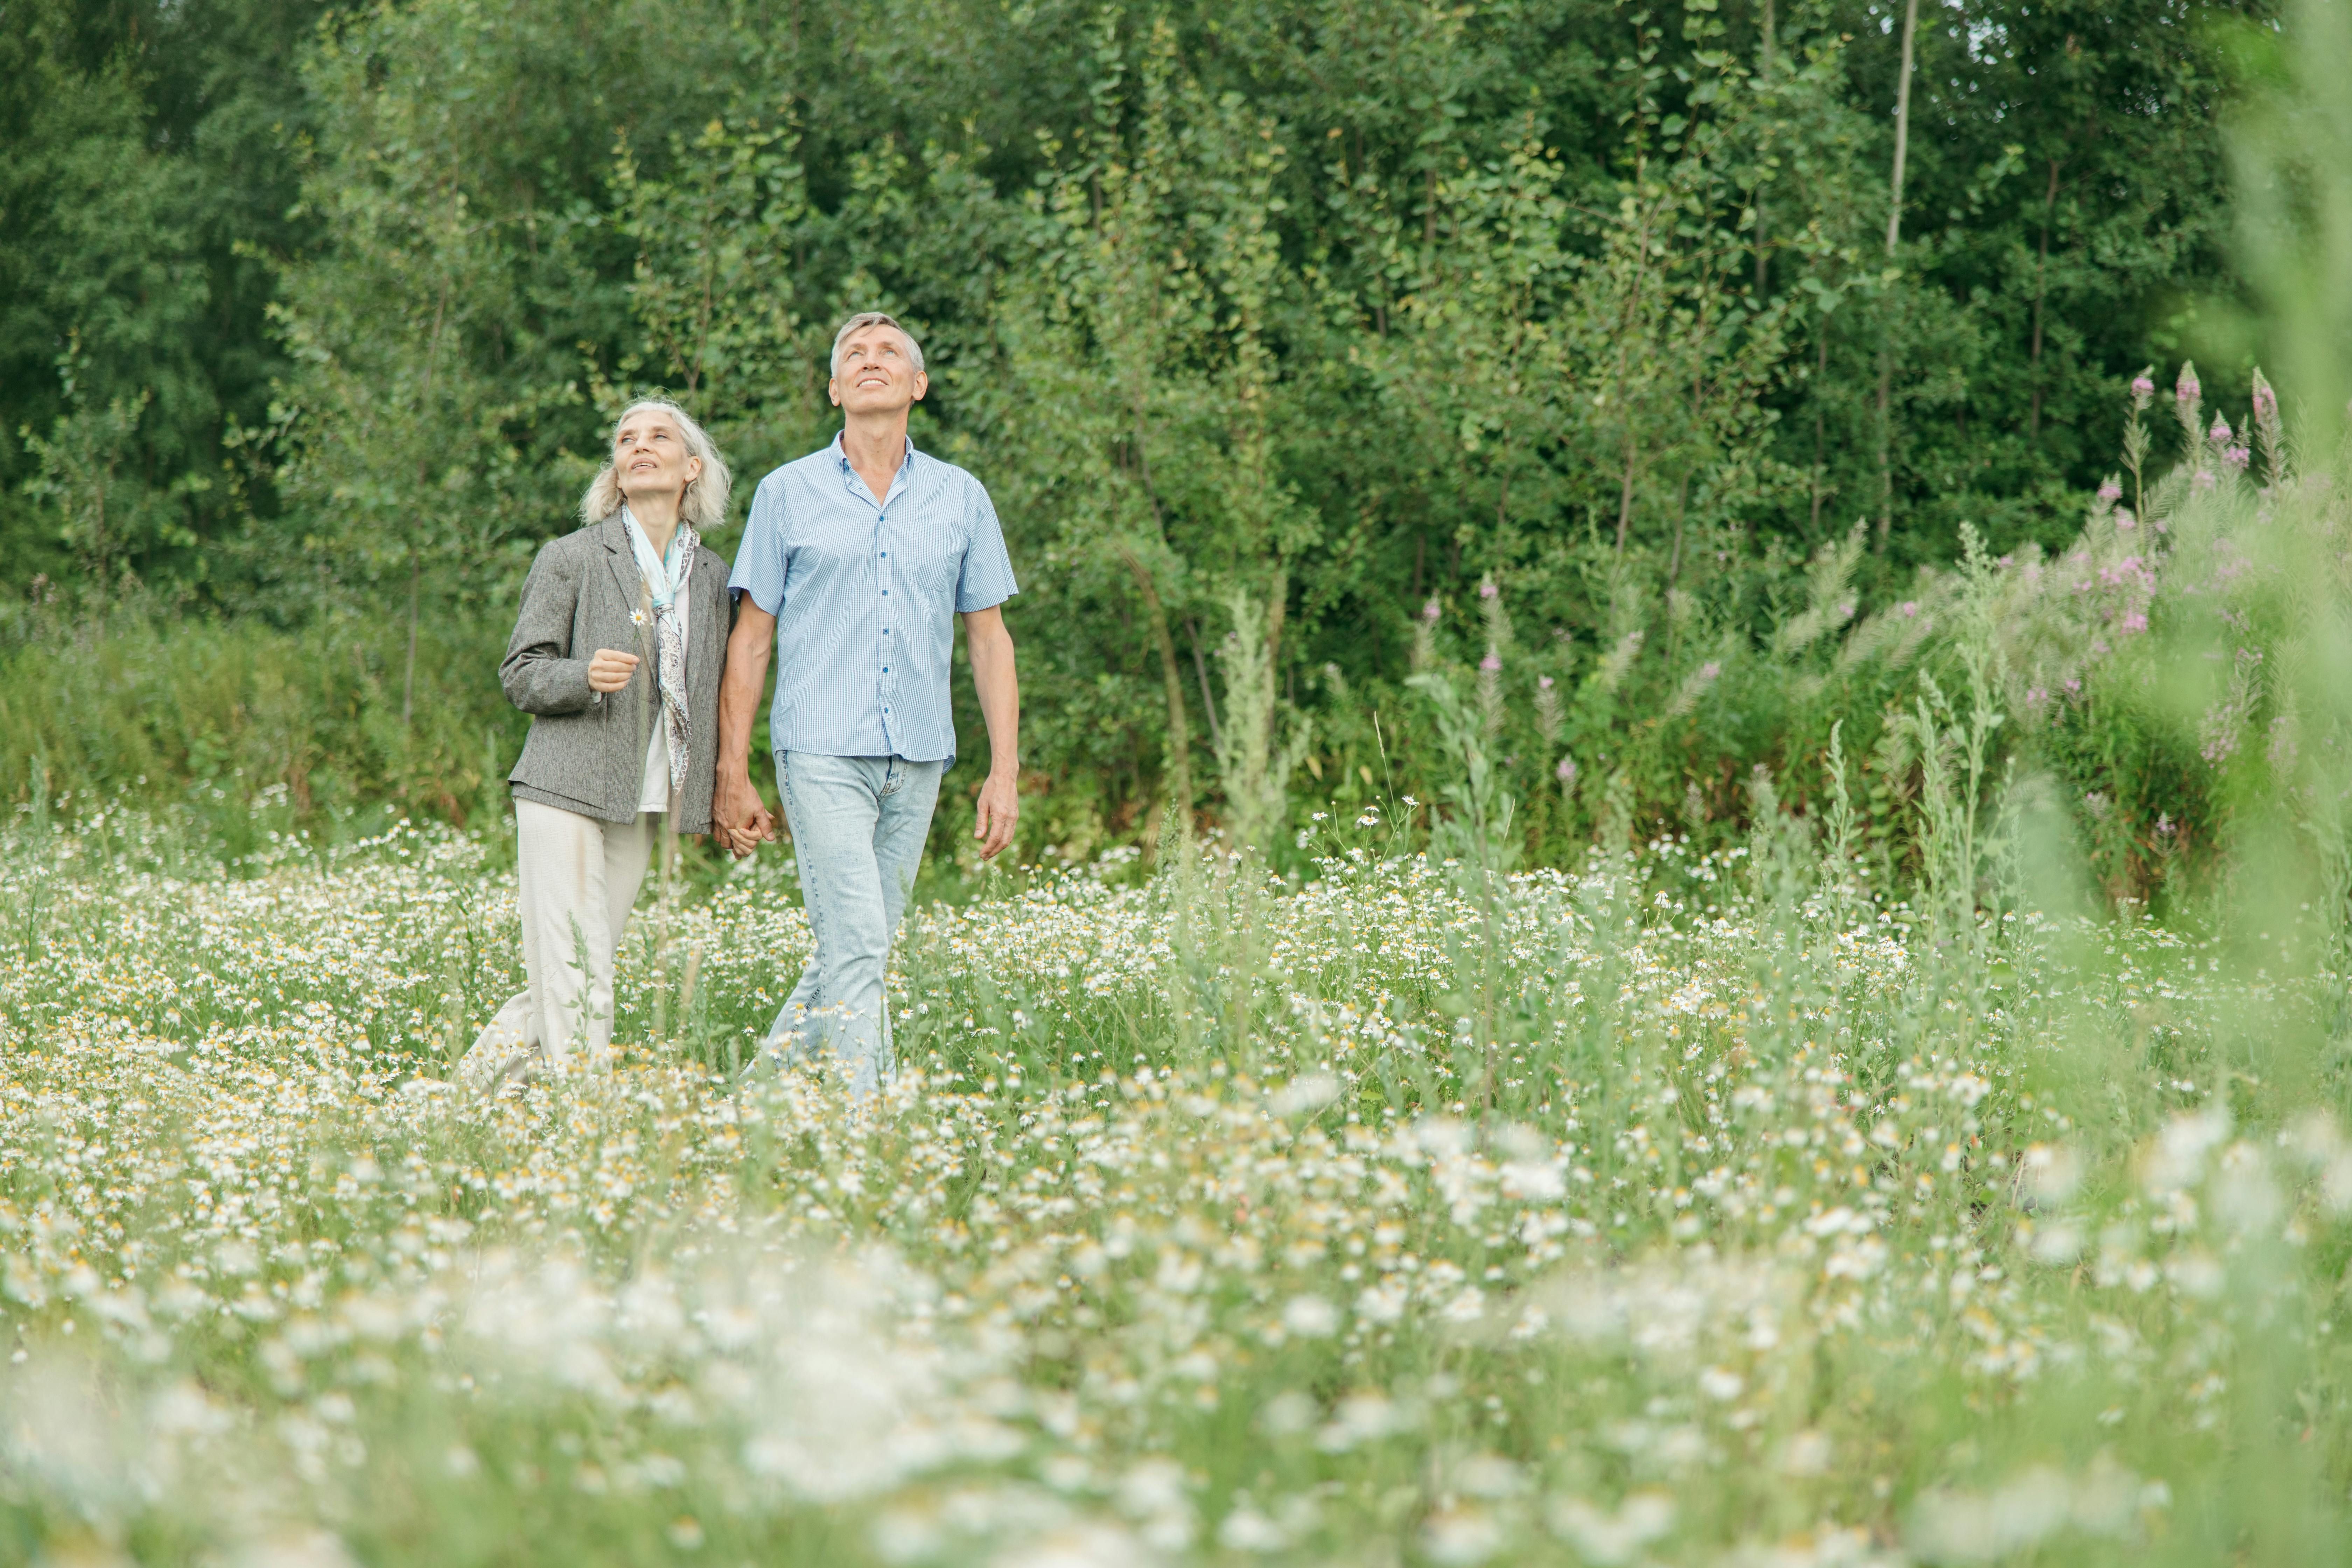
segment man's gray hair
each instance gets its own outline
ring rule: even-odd
[[[862,328],[877,325],[888,327],[898,331],[905,338],[909,349],[914,370],[919,374],[925,370],[922,348],[911,331],[891,315],[879,311],[864,311],[853,315],[840,328],[834,340],[829,364],[829,374],[837,375],[844,345],[852,333]]]
[[[680,519],[703,532],[724,524],[732,485],[730,468],[705,430],[676,403],[660,397],[632,401],[614,421],[607,448],[632,416],[651,409],[667,415],[677,429],[690,455],[701,460],[700,474],[688,484],[680,507]],[[583,497],[580,512],[583,523],[593,525],[618,512],[625,500],[619,487],[615,460],[609,456]]]

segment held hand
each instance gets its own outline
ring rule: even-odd
[[[1019,813],[1017,782],[1013,775],[991,773],[979,794],[974,837],[980,843],[982,859],[992,859],[1013,841]]]
[[[589,662],[588,679],[593,691],[608,694],[619,691],[627,685],[639,661],[638,656],[619,650],[606,648],[597,650]]]
[[[751,856],[762,841],[773,841],[777,837],[772,817],[761,806],[750,822],[724,829],[728,845],[738,858]]]
[[[752,853],[760,842],[772,841],[776,837],[774,819],[746,773],[721,770],[714,789],[713,811],[714,826],[732,853],[740,858]]]

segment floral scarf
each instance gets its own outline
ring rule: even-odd
[[[694,528],[681,520],[671,541],[667,561],[655,552],[646,535],[625,504],[622,512],[624,527],[653,604],[657,659],[657,682],[667,730],[670,779],[673,792],[682,786],[688,762],[688,717],[685,643],[675,602],[688,584],[699,540]]]

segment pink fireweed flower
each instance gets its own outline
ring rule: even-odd
[[[1704,663],[1698,672],[1701,679],[1710,681],[1717,678],[1721,672],[1721,667],[1718,661],[1710,660]]]
[[[2232,445],[2224,448],[2222,455],[2223,460],[2234,468],[2242,471],[2248,465],[2251,455],[2249,447],[2242,445]]]
[[[2217,482],[2214,474],[2209,469],[2200,468],[2192,475],[2192,489],[2200,490],[2211,489]]]
[[[1502,667],[1501,660],[1496,653],[1491,650],[1480,660],[1479,668],[1483,671],[1491,673],[1499,671]]]
[[[1422,613],[1423,620],[1433,625],[1439,618],[1441,614],[1441,605],[1434,597],[1425,603]]]
[[[2127,531],[2136,527],[2136,520],[2130,510],[2118,507],[2115,513],[2115,526],[2119,530]]]
[[[2063,681],[2063,687],[2071,694],[2079,694],[2081,688],[2081,682],[2079,679],[2070,678]]]
[[[2233,434],[2225,418],[2218,411],[2209,432],[2209,438],[2219,446],[2228,443]]]
[[[2025,696],[2025,700],[2029,705],[2038,707],[2048,701],[2050,695],[2046,689],[2037,686],[2028,688]]]
[[[2275,393],[2266,382],[2257,379],[2252,393],[2252,406],[2255,416],[2259,419],[2268,419],[2276,414],[2276,405]]]
[[[2151,397],[2155,390],[2155,384],[2149,376],[2143,374],[2134,378],[2130,384],[2130,389],[2136,400],[2144,401]]]
[[[1898,606],[1899,614],[1906,619],[1916,617],[1918,613],[1919,606],[1916,600],[1902,602]]]
[[[2148,625],[2147,617],[2143,612],[2132,611],[2123,616],[2118,624],[2119,632],[2126,636],[2145,632]]]
[[[2118,480],[2111,477],[2104,481],[2096,492],[2098,500],[2104,504],[2112,505],[2120,500],[2122,489]]]
[[[2163,837],[2171,837],[2176,829],[2176,826],[2169,817],[2168,813],[2160,815],[2155,826],[2158,834]]]
[[[1479,590],[1481,599],[1493,599],[1497,595],[1498,587],[1489,579],[1481,583]]]
[[[1538,689],[1548,691],[1555,685],[1554,679],[1549,676],[1541,676],[1538,679]]]
[[[1555,770],[1555,776],[1564,785],[1572,784],[1578,773],[1577,765],[1571,757],[1563,755]]]
[[[2176,383],[2175,395],[2178,401],[2183,404],[2194,402],[2200,396],[2201,389],[2191,365],[2185,362]]]

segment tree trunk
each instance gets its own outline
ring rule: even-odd
[[[1682,560],[1686,516],[1688,477],[1686,472],[1678,481],[1675,507],[1675,521],[1668,578],[1668,585],[1670,589],[1677,584]]]
[[[1626,545],[1634,490],[1637,448],[1630,431],[1625,439],[1624,457],[1621,487],[1621,507],[1616,529],[1615,546],[1616,553],[1622,556]]]
[[[1169,731],[1166,758],[1170,811],[1176,813],[1181,833],[1189,841],[1192,828],[1192,789],[1189,763],[1189,726],[1181,685],[1180,666],[1165,611],[1148,567],[1133,549],[1122,544],[1118,552],[1134,579],[1145,605],[1162,668]]]
[[[421,567],[421,553],[412,541],[409,552],[411,568],[402,717],[404,731],[412,722],[420,605]]]
[[[1890,260],[1895,258],[1899,245],[1903,184],[1907,147],[1907,124],[1918,0],[1906,0],[1900,58],[1894,158],[1890,184],[1890,205],[1885,247]],[[1881,484],[1878,546],[1883,552],[1891,535],[1892,506],[1891,437],[1892,323],[1883,322],[1876,407],[1879,464]]]
[[[1759,299],[1766,293],[1769,280],[1769,252],[1767,245],[1767,208],[1760,177],[1755,205],[1756,223],[1755,244],[1755,290]],[[1773,72],[1775,41],[1775,11],[1773,0],[1763,0],[1761,9],[1759,80],[1769,85]]]
[[[1206,672],[1204,653],[1199,634],[1196,618],[1188,616],[1186,624],[1200,689],[1203,699],[1204,715],[1210,731],[1213,749],[1222,752],[1223,748],[1219,720],[1209,679]]]
[[[2032,395],[2029,425],[2029,439],[2037,439],[2043,396],[2041,365],[2044,340],[2043,315],[2046,289],[2046,270],[2051,229],[2054,217],[2054,205],[2059,184],[2060,162],[2053,157],[2049,162],[2049,176],[2037,264],[2030,363]]]
[[[1826,379],[1829,319],[1825,314],[1819,324],[1817,370],[1813,398],[1815,409],[1813,458],[1811,466],[1811,523],[1813,536],[1817,538],[1823,501],[1822,471],[1825,451],[1825,415],[1821,403],[1821,389]]]
[[[411,576],[402,719],[404,732],[412,724],[421,582],[421,553],[413,520],[410,524],[409,552]],[[418,398],[419,417],[429,420],[432,411],[430,401],[437,369],[437,355],[451,285],[449,276],[445,271],[429,334],[425,373]],[[429,493],[431,471],[429,457],[420,454],[417,463],[417,491],[419,500]]]

